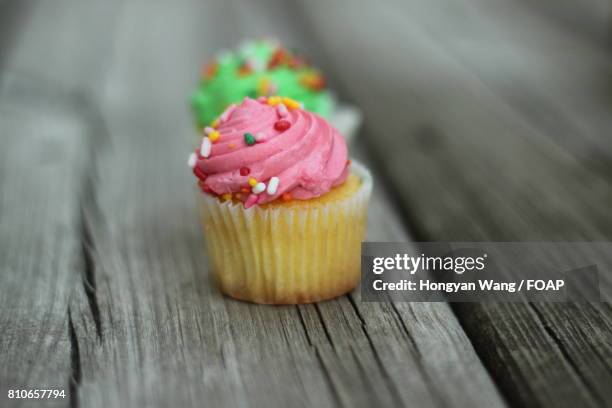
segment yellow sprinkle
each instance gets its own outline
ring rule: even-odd
[[[285,106],[290,110],[300,108],[301,104],[293,99],[287,97],[283,97],[282,100]]]
[[[208,136],[208,137],[212,143],[216,142],[220,137],[220,133],[216,130],[212,131]]]
[[[220,120],[221,119],[217,118],[211,123],[211,127],[216,129],[219,125],[220,124]]]
[[[282,98],[278,96],[270,96],[267,101],[268,105],[275,106],[281,103],[282,102]]]
[[[270,81],[268,78],[264,77],[260,79],[258,83],[257,88],[258,95],[262,96],[266,96],[268,93],[270,85]]]
[[[222,198],[225,200],[230,200],[232,197],[232,193],[226,193],[222,195]]]
[[[258,182],[255,178],[251,177],[252,178],[249,178],[248,182],[251,187],[254,187]]]

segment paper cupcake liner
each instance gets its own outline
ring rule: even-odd
[[[348,197],[325,203],[316,203],[311,207],[283,207],[263,208],[256,206],[246,209],[241,203],[223,202],[206,194],[199,194],[203,226],[212,269],[222,291],[232,297],[257,303],[280,304],[308,303],[335,297],[352,290],[358,283],[360,275],[360,246],[364,237],[368,203],[373,184],[369,170],[354,161],[350,170],[362,180],[360,188]]]

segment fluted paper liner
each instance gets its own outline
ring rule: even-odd
[[[359,163],[353,162],[350,171],[361,179],[361,186],[349,196],[328,202],[299,207],[281,206],[263,208],[256,205],[246,210],[242,203],[225,202],[206,194],[199,194],[202,219],[211,265],[222,292],[234,298],[258,303],[281,304],[309,303],[342,295],[357,286],[360,276],[360,245],[364,237],[368,203],[373,183],[369,171]]]

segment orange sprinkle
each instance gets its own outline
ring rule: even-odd
[[[241,187],[241,191],[244,193],[250,193],[251,189],[250,191],[250,188],[243,187],[242,189]]]
[[[273,54],[268,64],[268,69],[272,69],[277,67],[282,64],[286,61],[288,57],[287,54],[284,49],[280,48],[273,53]]]
[[[321,74],[313,72],[303,74],[300,78],[300,83],[307,88],[316,91],[320,90],[325,88],[325,79]]]
[[[247,64],[246,63],[239,67],[238,71],[238,75],[240,76],[244,76],[250,74],[252,71],[251,67]]]
[[[237,146],[233,143],[229,143],[228,146],[228,148],[233,149]]]
[[[203,69],[202,75],[206,80],[210,79],[215,75],[217,71],[218,65],[216,62],[214,62],[207,64]]]
[[[290,193],[287,192],[282,194],[282,200],[284,201],[288,201],[292,199],[292,197]]]
[[[217,118],[211,123],[211,127],[216,129],[216,127],[217,129],[220,123],[220,119],[218,118]]]

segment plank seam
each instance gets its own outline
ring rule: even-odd
[[[436,387],[425,368],[423,361],[423,357],[414,338],[410,332],[397,307],[393,301],[389,298],[389,302],[399,321],[400,326],[408,338],[415,354],[415,361],[418,366],[427,387],[432,397],[440,406],[444,406],[448,405],[438,394]],[[410,308],[410,311],[416,321],[417,318],[416,314]]]
[[[302,325],[306,338],[308,344],[316,349],[317,349],[312,340],[309,333],[305,322],[301,311],[300,305],[296,305],[296,307],[301,325]]]
[[[528,304],[530,308],[531,308],[540,324],[546,333],[557,347],[568,363],[577,377],[585,388],[587,390],[600,406],[605,407],[606,403],[583,375],[573,359],[564,346],[561,340],[546,322],[542,313],[535,305],[530,302]]]
[[[321,312],[318,304],[314,302],[314,307],[317,315],[323,328],[325,334],[328,341],[334,350],[336,350],[336,348],[329,332],[329,330],[326,324]]]
[[[336,402],[337,406],[343,407],[346,405],[341,401],[340,395],[333,382],[331,375],[328,370],[325,364],[319,348],[314,346],[315,355],[318,361],[325,379],[325,382],[328,384],[335,402]]]
[[[477,73],[473,72],[465,61],[459,57],[435,36],[428,27],[419,22],[420,31],[433,43],[435,43],[439,50],[443,50],[449,59],[455,62],[457,66],[461,68],[465,75],[469,76],[472,80],[479,84],[483,90],[487,92],[492,99],[495,100],[500,108],[504,109],[504,115],[515,117],[534,132],[544,139],[549,141],[570,156],[576,159],[576,156],[571,153],[556,141],[551,139],[540,127],[535,124],[514,106],[504,97]],[[579,380],[596,400],[600,402],[599,396],[593,393],[592,387],[587,384],[586,380],[581,374],[573,361],[568,351],[560,341],[549,328],[543,322],[543,317],[529,302],[529,307],[533,309],[536,316],[544,331],[560,351],[562,357]],[[470,340],[473,333],[466,331]],[[456,315],[455,307],[451,306]],[[496,372],[493,378],[498,377]],[[479,356],[481,351],[477,350]]]
[[[361,322],[361,328],[374,355],[375,360],[381,371],[386,381],[385,382],[388,386],[391,397],[398,406],[402,406],[403,402],[400,394],[396,387],[396,385],[387,370],[381,359],[377,349],[366,327],[366,323],[357,306],[351,294],[350,293],[347,297],[351,305]],[[422,369],[420,362],[420,354],[417,359],[422,374],[426,377],[426,376]],[[426,378],[427,382],[430,381]],[[427,387],[430,388],[428,383]]]
[[[305,333],[306,338],[308,345],[314,349],[314,353],[318,362],[324,377],[326,383],[328,384],[335,402],[336,402],[337,406],[343,407],[345,406],[342,402],[339,392],[336,388],[333,382],[331,375],[328,370],[323,358],[320,348],[313,343],[309,333],[301,311],[300,305],[295,305],[298,313],[299,319]]]
[[[78,389],[82,380],[82,374],[80,352],[76,332],[71,314],[70,308],[69,306],[67,311],[68,317],[68,327],[69,331],[68,335],[70,343],[70,354],[71,362],[70,366],[71,374],[69,384],[69,406],[72,408],[79,408]]]
[[[97,295],[97,286],[95,274],[95,267],[94,254],[95,250],[91,231],[85,216],[85,210],[81,202],[81,218],[80,222],[81,232],[81,249],[83,262],[82,279],[82,283],[89,307],[93,320],[97,337],[100,341],[103,337],[101,321],[101,315]]]
[[[81,253],[83,265],[82,278],[82,283],[94,325],[97,338],[101,342],[104,334],[102,326],[101,313],[97,293],[96,264],[95,258],[97,253],[92,227],[93,223],[102,224],[95,184],[97,172],[96,153],[110,143],[110,134],[104,117],[94,99],[85,92],[75,92],[73,96],[74,102],[79,108],[80,113],[88,123],[87,141],[88,147],[84,176],[82,177],[79,197],[80,217],[79,222],[81,242]],[[93,146],[96,141],[102,146]]]

